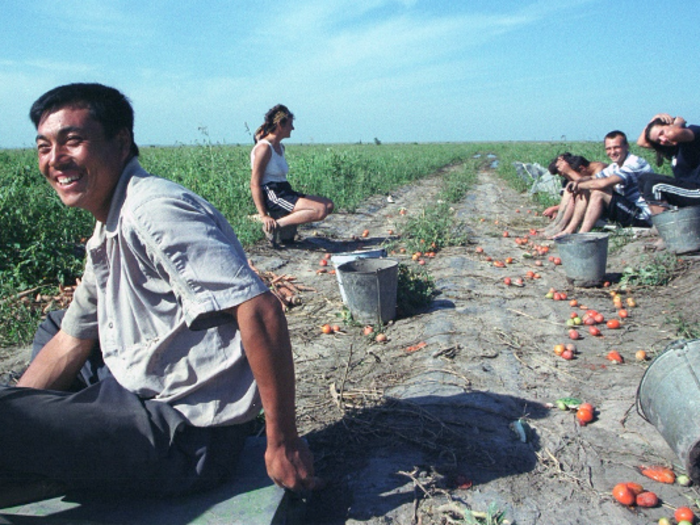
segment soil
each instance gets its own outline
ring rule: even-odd
[[[651,358],[679,337],[670,318],[679,311],[690,324],[700,321],[696,305],[698,260],[683,256],[682,269],[667,286],[642,288],[624,292],[638,303],[617,331],[601,326],[602,336],[593,338],[583,327],[574,360],[567,361],[553,354],[553,346],[570,342],[565,322],[573,310],[570,298],[611,318],[617,315],[610,295],[625,267],[639,265],[658,237],[635,235],[622,248],[610,251],[607,264],[609,287],[576,287],[566,279],[565,269],[547,260],[558,251],[553,241],[534,240],[552,249],[543,257],[526,258],[514,239],[547,224],[527,193],[517,194],[487,168],[464,200],[454,206],[456,220],[465,224],[469,243],[441,250],[424,265],[440,291],[429,308],[409,317],[396,319],[383,329],[389,339],[382,344],[363,334],[363,325],[346,320],[335,274],[318,272],[323,255],[389,245],[390,256],[407,264],[418,264],[398,251],[400,239],[388,231],[400,232],[406,218],[433,204],[439,189],[440,174],[387,195],[371,198],[356,213],[336,213],[323,222],[299,228],[298,242],[274,249],[264,242],[248,250],[251,261],[260,271],[293,277],[302,287],[301,304],[287,310],[296,363],[298,422],[314,453],[318,473],[328,485],[306,499],[306,523],[437,524],[458,522],[466,508],[483,513],[493,502],[511,524],[651,523],[672,515],[672,507],[692,504],[699,495],[694,487],[662,484],[640,475],[638,465],[663,464],[681,474],[683,466],[657,429],[637,412],[636,391],[649,361],[637,361],[634,353],[643,348]],[[632,480],[657,493],[663,506],[649,509],[623,507],[610,496],[613,485]],[[557,409],[555,400],[572,395],[596,406],[596,419],[584,427],[577,424],[574,412]],[[26,356],[26,350],[1,352],[0,371],[17,370]],[[556,301],[544,298],[550,287],[568,294],[568,300]],[[325,323],[341,325],[342,331],[328,336],[319,329]],[[605,358],[615,348],[625,361],[617,366]],[[503,278],[524,278],[524,286],[505,286]],[[514,262],[500,269],[487,259],[502,260],[513,256]],[[526,279],[527,270],[539,273],[540,279]]]

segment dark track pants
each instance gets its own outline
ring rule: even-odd
[[[165,403],[142,399],[121,387],[100,362],[99,351],[80,373],[83,388],[75,392],[60,392],[13,387],[0,388],[0,479],[11,480],[48,479],[63,482],[71,488],[109,493],[135,492],[144,495],[165,495],[198,491],[215,486],[232,474],[239,455],[249,431],[249,425],[207,428],[189,426],[178,412]],[[54,315],[42,324],[35,341],[35,349],[50,339],[60,325]]]

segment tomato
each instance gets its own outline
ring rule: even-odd
[[[484,259],[488,262],[491,262],[493,260],[491,256],[488,256]]]
[[[594,416],[593,411],[584,409],[579,407],[576,413],[576,417],[580,423],[584,424],[584,425],[594,420]]]
[[[620,503],[624,505],[629,506],[634,505],[635,497],[631,490],[623,483],[618,483],[613,489],[612,494],[615,499]]]
[[[566,360],[572,360],[574,356],[573,352],[569,350],[564,350],[560,356]]]
[[[329,334],[333,332],[332,327],[328,324],[324,324],[321,328],[322,333],[327,334]]]
[[[562,300],[561,299],[561,294],[559,292],[555,292],[553,295],[553,300],[558,301]]]
[[[574,329],[570,329],[568,333],[570,339],[574,340],[578,340],[580,337],[580,335],[578,331]]]
[[[592,404],[585,402],[583,403],[581,403],[578,408],[593,412],[594,412],[594,408]]]
[[[626,484],[628,488],[632,491],[635,496],[637,496],[643,492],[644,492],[642,485],[632,482],[627,482]]]
[[[636,303],[634,299],[630,297],[631,298],[627,298],[626,302],[627,302],[628,307],[636,307]]]
[[[690,508],[683,506],[677,508],[674,513],[674,518],[679,522],[684,520],[693,523],[695,518],[694,514]]]
[[[530,270],[526,272],[526,277],[530,278],[534,278],[535,272],[534,272]]]
[[[567,295],[565,292],[561,292],[560,294],[561,300],[566,300],[568,296]]]
[[[635,501],[638,506],[647,508],[651,507],[655,507],[659,504],[659,500],[656,494],[652,492],[648,491],[640,493],[636,496]]]
[[[425,260],[421,259],[420,259],[417,261],[419,265],[425,265]]]
[[[340,326],[338,325],[332,325],[331,328],[333,332],[340,332],[341,330]]]
[[[508,231],[504,231],[503,233],[503,237],[509,237],[509,233]]]
[[[375,338],[376,341],[379,342],[383,342],[387,341],[387,337],[386,334],[382,333],[379,333]]]
[[[570,314],[570,318],[573,319],[577,317],[578,317],[578,313],[574,311],[573,310]]]
[[[607,354],[606,359],[616,363],[623,363],[623,359],[621,355],[618,351],[612,350]]]
[[[592,326],[595,325],[595,321],[594,318],[589,315],[585,315],[583,319],[583,323],[588,326]]]
[[[628,317],[628,313],[627,310],[623,309],[620,309],[618,312],[618,316],[622,319],[624,319]]]
[[[512,281],[510,277],[505,277],[504,280],[504,284],[509,286],[510,285],[512,284]]]
[[[571,307],[575,307],[578,306],[578,301],[575,299],[571,299],[573,300],[570,300],[569,304]]]
[[[562,344],[558,344],[554,346],[554,352],[557,356],[561,356],[562,354],[565,350],[565,346]]]
[[[476,247],[475,251],[477,252],[475,253],[483,253],[484,251],[483,247],[478,246],[480,247]]]
[[[620,328],[621,324],[620,323],[617,319],[609,319],[606,324],[609,329],[616,329]]]
[[[322,259],[319,261],[319,265],[322,266],[326,266],[328,265],[328,261],[326,259]]]
[[[601,331],[595,326],[589,326],[589,333],[593,336],[599,336],[601,335]]]
[[[638,350],[635,354],[635,356],[636,360],[641,361],[646,361],[647,359],[647,355],[645,351],[643,350]]]
[[[364,327],[363,332],[364,335],[368,335],[372,333],[373,333],[374,330],[372,326],[368,325]]]
[[[505,260],[506,264],[512,264],[513,262],[513,258],[511,257],[507,257]]]
[[[561,265],[562,263],[561,259],[559,257],[555,257],[552,262],[553,262],[554,265]]]
[[[576,348],[574,344],[572,343],[568,343],[564,345],[566,350],[568,350],[572,352],[572,353],[576,353]]]
[[[364,230],[362,233],[362,237],[368,237],[370,232],[368,231],[370,230]]]
[[[516,278],[515,280],[515,284],[519,286],[523,286],[523,282],[522,278]]]
[[[599,313],[596,313],[593,318],[594,318],[595,322],[599,324],[604,322],[605,320],[603,315]]]

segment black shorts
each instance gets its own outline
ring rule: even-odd
[[[265,200],[265,206],[270,216],[276,219],[280,218],[292,212],[296,204],[299,199],[305,197],[305,194],[300,193],[293,190],[288,182],[272,182],[263,185],[262,187]]]
[[[605,213],[606,218],[610,221],[618,224],[624,227],[651,227],[651,222],[647,219],[642,219],[640,216],[641,213],[638,207],[620,194],[613,192],[610,203]]]

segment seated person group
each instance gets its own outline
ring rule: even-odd
[[[589,161],[584,157],[565,153],[553,159],[549,166],[549,172],[562,176],[561,200],[559,204],[546,209],[544,215],[554,219],[543,231],[546,237],[553,238],[577,232],[590,232],[602,219],[626,227],[652,227],[651,217],[668,209],[680,207],[700,205],[700,126],[687,125],[685,119],[664,114],[659,114],[654,116],[641,133],[637,141],[638,146],[655,150],[657,165],[662,167],[664,160],[670,160],[673,176],[656,173],[646,160],[630,152],[627,138],[622,131],[612,131],[604,137],[605,152],[611,163]]]

